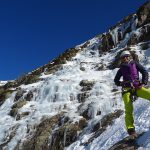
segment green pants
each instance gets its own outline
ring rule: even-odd
[[[124,94],[123,97],[125,108],[125,119],[126,127],[127,129],[134,128],[135,128],[134,123],[133,108],[133,103],[131,98],[131,94],[132,93],[128,92]],[[145,99],[150,100],[150,89],[145,89],[147,88],[143,87],[139,89],[138,88],[136,92],[137,96]]]

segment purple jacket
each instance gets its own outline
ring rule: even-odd
[[[148,73],[142,65],[134,61],[130,61],[129,63],[124,63],[120,65],[120,68],[117,73],[114,79],[115,84],[118,86],[120,86],[120,79],[123,75],[123,80],[125,84],[126,87],[130,87],[131,86],[131,82],[135,87],[138,86],[139,86],[139,71],[142,75],[142,84],[145,84],[146,85],[148,81]]]

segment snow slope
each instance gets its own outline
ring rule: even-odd
[[[103,52],[98,49],[98,47],[102,42],[100,37],[95,37],[89,41],[88,46],[84,48],[70,61],[63,65],[63,68],[52,74],[46,75],[43,72],[40,77],[43,80],[32,84],[22,85],[18,87],[25,91],[23,97],[25,97],[29,91],[33,91],[33,98],[18,110],[18,114],[29,112],[29,114],[18,120],[14,117],[10,116],[10,112],[15,102],[14,101],[17,91],[13,92],[0,107],[0,145],[7,143],[2,149],[14,150],[19,142],[20,145],[30,137],[35,128],[45,116],[49,118],[63,111],[65,112],[65,115],[69,117],[72,122],[77,122],[82,118],[81,113],[85,111],[89,106],[88,115],[91,119],[89,120],[87,126],[77,140],[69,146],[64,148],[67,150],[106,150],[122,139],[127,136],[124,123],[124,115],[122,115],[114,121],[113,125],[107,127],[106,131],[104,132],[87,145],[83,145],[93,134],[91,130],[95,124],[99,122],[106,114],[114,112],[119,109],[124,110],[123,102],[121,96],[121,88],[117,93],[112,92],[112,89],[117,88],[114,84],[113,79],[118,69],[110,70],[108,67],[118,53],[126,46],[128,41],[133,33],[137,35],[141,34],[140,29],[136,29],[137,19],[135,18],[130,20],[130,22],[119,26],[110,31],[115,45],[109,52]],[[139,140],[138,142],[143,144],[145,148],[150,149],[150,123],[149,119],[150,115],[150,102],[139,98],[134,104],[136,130],[139,132],[147,132]],[[132,46],[130,46],[131,50],[138,54],[141,64],[144,65],[147,70],[150,71],[150,47],[143,51],[140,46],[142,43]],[[79,83],[84,80],[95,83],[91,90],[89,92],[89,97],[87,97],[85,102],[81,105],[79,101],[78,96],[82,88]],[[128,34],[127,34],[123,40],[119,42],[116,35],[118,34],[118,29],[120,29],[123,35],[128,26],[132,24],[132,31]],[[97,115],[97,111],[101,111],[101,115]],[[76,46],[76,48],[80,48],[83,44]],[[10,135],[10,134],[14,133],[11,139],[9,139]]]
[[[113,79],[117,69],[111,70],[96,71],[94,67],[95,65],[104,60],[111,62],[116,53],[108,53],[100,58],[98,54],[94,49],[95,54],[90,56],[91,48],[87,48],[72,59],[74,61],[69,62],[63,66],[63,70],[58,71],[55,75],[44,75],[40,77],[45,79],[44,81],[29,85],[24,85],[20,86],[25,90],[32,90],[36,89],[38,94],[34,96],[33,100],[29,102],[18,111],[21,112],[29,111],[30,115],[23,119],[18,121],[8,115],[12,105],[15,94],[15,91],[11,97],[7,99],[5,103],[1,106],[0,111],[0,139],[1,143],[9,130],[14,126],[18,126],[17,132],[15,137],[8,143],[8,149],[14,149],[18,141],[26,139],[27,126],[33,126],[35,123],[38,124],[43,116],[52,116],[65,109],[68,113],[67,115],[75,121],[79,120],[81,117],[77,111],[77,107],[80,105],[77,99],[77,95],[80,91],[81,87],[79,85],[80,81],[83,80],[96,81],[96,83],[91,91],[91,95],[88,99],[84,105],[83,109],[89,105],[87,104],[92,104],[91,112],[90,112],[93,119],[88,123],[92,125],[93,122],[97,122],[106,114],[114,111],[117,109],[123,109],[123,103],[121,98],[121,94],[113,95],[111,91],[114,86]],[[93,141],[88,147],[80,146],[80,143],[85,142],[91,136],[88,132],[83,135],[78,141],[74,143],[66,149],[69,150],[74,150],[78,149],[105,150],[109,148],[118,141],[128,135],[125,130],[124,121],[124,116],[119,117],[121,118],[116,119],[115,123],[111,126],[99,137],[93,140]],[[144,141],[145,147],[150,148],[150,140],[148,140],[150,123],[149,119],[150,111],[150,102],[140,99],[134,103],[135,107],[135,111],[136,129],[138,132],[147,131],[146,137],[142,137],[139,142]],[[145,53],[147,57],[146,60],[141,60],[148,71],[150,58],[148,54],[150,49],[143,52],[139,50],[139,46],[134,47],[137,53],[141,52],[141,58],[144,58]],[[102,115],[96,117],[96,110],[100,108]],[[82,72],[79,68],[82,62],[86,70]],[[91,40],[91,45],[96,42],[96,39]],[[66,108],[64,109],[64,105]]]

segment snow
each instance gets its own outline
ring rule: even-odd
[[[16,130],[16,134],[7,145],[7,149],[13,150],[19,141],[23,142],[23,141],[27,139],[27,127],[31,127],[31,131],[35,125],[40,123],[41,119],[44,117],[50,117],[55,115],[62,111],[66,112],[66,115],[74,122],[78,121],[81,117],[78,108],[81,104],[78,101],[78,95],[81,91],[81,86],[79,85],[82,80],[94,81],[95,83],[91,91],[89,91],[90,96],[86,100],[83,104],[80,110],[82,112],[88,107],[90,108],[88,114],[92,119],[88,122],[88,126],[78,140],[69,146],[64,149],[67,150],[106,150],[108,149],[117,142],[127,136],[127,133],[125,129],[124,115],[115,120],[112,126],[108,126],[105,132],[104,132],[98,137],[93,140],[89,145],[85,146],[80,144],[89,140],[92,134],[90,129],[105,115],[109,113],[113,112],[118,109],[124,109],[123,102],[121,96],[121,89],[115,94],[110,91],[117,86],[114,85],[113,79],[118,69],[110,70],[107,67],[116,55],[126,43],[131,35],[126,35],[125,39],[121,41],[117,48],[112,49],[109,53],[106,53],[99,57],[99,53],[98,46],[101,42],[98,37],[89,40],[89,44],[87,48],[80,52],[70,61],[63,65],[63,69],[58,71],[53,74],[47,75],[42,74],[41,77],[44,80],[33,84],[19,86],[26,91],[36,91],[31,101],[28,101],[26,105],[19,109],[18,113],[26,112],[30,112],[28,116],[23,117],[21,120],[17,120],[9,115],[10,110],[14,103],[15,92],[8,98],[0,108],[0,144],[4,143],[7,136],[14,130]],[[150,102],[139,98],[134,104],[136,130],[139,132],[146,132],[142,138],[140,138],[138,142],[143,144],[145,148],[150,148],[150,120],[147,118],[150,118]],[[141,62],[145,67],[150,72],[150,49],[143,51],[140,50],[140,45],[136,45],[131,49],[134,49],[139,56]],[[129,23],[120,25],[120,27],[116,27],[111,33],[113,36],[113,40],[116,45],[118,42],[118,29],[121,29],[122,35],[126,30],[131,22],[132,26],[133,32],[139,34],[139,31],[134,30],[138,19],[134,19]],[[104,70],[99,71],[95,68],[100,65],[104,65]],[[101,115],[98,116],[96,115],[97,111],[102,111]],[[84,43],[82,44],[75,47],[80,48]],[[1,82],[0,85],[7,83],[8,82]],[[84,67],[84,71],[80,69]],[[64,142],[65,144],[65,137]]]
[[[5,85],[8,81],[0,81],[0,86],[1,86]]]

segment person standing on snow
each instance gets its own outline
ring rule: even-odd
[[[118,86],[122,86],[123,91],[122,94],[123,99],[125,108],[125,122],[128,134],[137,137],[134,124],[133,107],[133,98],[136,94],[137,97],[145,98],[144,99],[150,100],[150,89],[145,88],[144,85],[146,85],[148,82],[148,73],[142,65],[137,62],[136,62],[133,60],[129,51],[123,51],[120,56],[121,62],[120,68],[117,73],[114,79],[115,84]],[[139,77],[139,71],[142,75],[142,79],[140,82]],[[123,81],[120,81],[120,78],[123,77]]]

